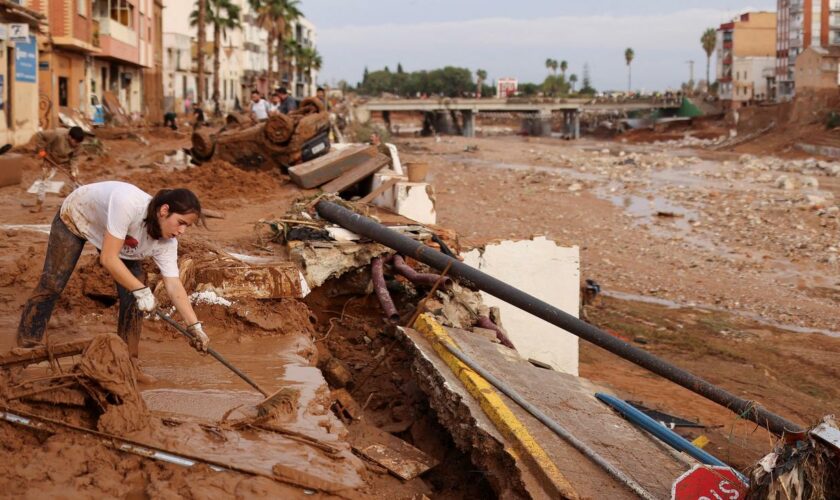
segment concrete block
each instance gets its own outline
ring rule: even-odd
[[[403,216],[423,224],[436,224],[436,214],[434,192],[433,187],[427,183],[397,182],[394,188],[395,196],[395,203],[394,208],[397,213]]]
[[[579,313],[580,264],[578,247],[560,247],[554,242],[542,236],[532,240],[508,241],[486,246],[481,250],[476,249],[464,254],[465,263],[532,295],[576,317]],[[578,337],[496,298],[482,291],[483,302],[489,307],[499,307],[502,323],[519,354],[526,359],[531,358],[549,365],[556,370],[578,376]]]

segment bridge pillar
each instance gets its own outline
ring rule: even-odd
[[[573,132],[572,139],[580,139],[580,114],[581,114],[579,110],[574,110],[573,113]]]
[[[463,123],[463,137],[475,137],[476,117],[476,113],[471,110],[465,110],[461,111]]]

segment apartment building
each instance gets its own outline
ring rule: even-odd
[[[10,2],[2,2],[0,6],[0,143],[17,145],[26,143],[38,129],[40,123],[39,108],[38,69],[40,62],[36,34],[41,26],[46,23],[46,16],[24,5],[15,5]]]
[[[267,95],[275,88],[282,85],[288,88],[290,93],[299,98],[313,95],[317,87],[317,70],[305,71],[294,57],[284,57],[282,67],[278,68],[276,52],[277,46],[272,49],[272,65],[273,81],[268,82],[268,32],[258,25],[258,13],[253,10],[247,0],[232,0],[240,9],[241,29],[229,30],[222,34],[220,61],[220,108],[224,111],[234,110],[237,104],[246,107],[251,91],[255,89]],[[206,86],[207,106],[212,95],[213,69],[212,49],[213,35],[212,26],[207,28],[207,45],[205,51],[205,75],[200,79],[196,78],[197,65],[188,66],[178,57],[183,57],[187,39],[191,41],[192,53],[196,54],[197,29],[189,25],[190,13],[196,8],[193,1],[166,0],[164,22],[164,89],[167,106],[182,112],[184,100],[195,101],[198,79]],[[308,20],[302,17],[290,25],[286,37],[303,47],[314,47],[317,39],[316,27]]]
[[[801,53],[810,47],[824,47],[840,46],[840,0],[778,0],[776,63],[777,98],[783,100],[792,98],[795,93],[796,68],[796,60]]]
[[[144,70],[154,69],[154,54],[155,26],[159,24],[154,17],[154,0],[93,0],[92,9],[94,32],[93,45],[101,51],[94,58],[91,79],[91,89],[94,94],[110,92],[117,98],[126,112],[130,114],[143,114],[146,110],[143,104],[143,84]],[[83,3],[79,0],[62,0],[68,3]]]
[[[718,94],[721,100],[733,107],[738,107],[753,101],[770,99],[773,95],[776,59],[776,37],[777,25],[776,12],[749,12],[728,23],[721,24],[717,33],[717,68]]]
[[[47,105],[43,107],[41,121],[44,128],[58,127],[58,113],[73,117],[77,113],[84,116],[90,116],[91,89],[89,84],[92,57],[102,51],[94,45],[94,22],[89,1],[31,0],[31,7],[45,15],[49,24],[48,43],[43,44],[38,71],[39,92],[47,101]]]

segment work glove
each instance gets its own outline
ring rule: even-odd
[[[144,287],[139,289],[138,289],[131,292],[135,297],[138,309],[143,312],[151,312],[155,310],[156,302],[153,294],[149,287]]]
[[[195,324],[188,326],[187,331],[192,334],[191,344],[197,351],[206,352],[209,345],[210,339],[203,330],[201,322],[196,322]]]

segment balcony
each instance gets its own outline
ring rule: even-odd
[[[98,18],[99,28],[99,35],[106,35],[118,41],[133,47],[137,47],[138,43],[138,36],[136,31],[110,18]]]

